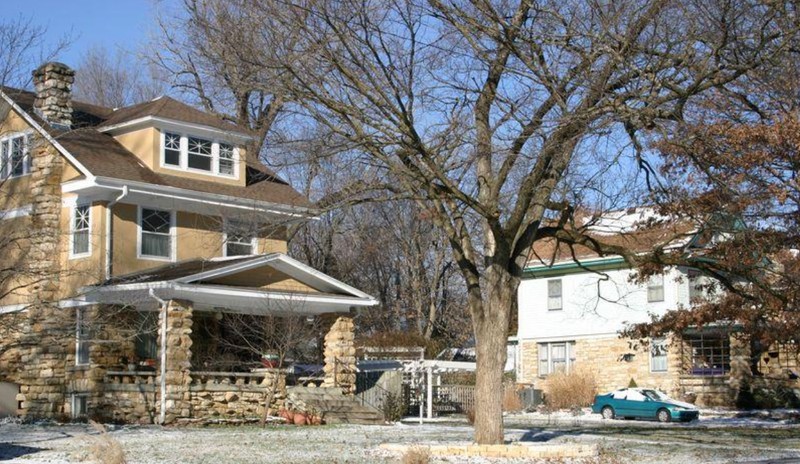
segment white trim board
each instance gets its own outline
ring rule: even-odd
[[[32,211],[32,205],[26,205],[19,208],[12,209],[10,210],[0,211],[0,220],[15,219],[13,218],[25,217],[30,215]]]
[[[97,128],[97,132],[107,132],[111,133],[123,129],[133,130],[138,126],[146,126],[157,125],[161,128],[173,131],[193,131],[202,135],[208,134],[212,134],[217,137],[221,136],[242,141],[249,141],[254,139],[253,137],[234,130],[229,131],[204,125],[186,122],[155,116],[144,116],[144,117],[112,125],[102,126]]]

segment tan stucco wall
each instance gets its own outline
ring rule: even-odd
[[[199,180],[240,186],[244,186],[246,181],[245,168],[246,151],[243,147],[229,141],[225,141],[238,147],[240,161],[238,168],[239,175],[237,179],[198,172],[192,172],[163,167],[161,165],[161,130],[155,127],[149,127],[128,132],[120,133],[114,136],[117,141],[134,154],[147,166],[155,172],[175,176]]]
[[[63,207],[61,213],[61,231],[59,251],[61,266],[63,272],[60,277],[59,298],[69,298],[77,295],[80,288],[103,280],[105,276],[105,233],[106,209],[103,203],[93,203],[90,212],[90,254],[84,257],[70,258],[70,225],[72,210],[71,206]]]
[[[223,236],[221,230],[222,222],[220,218],[179,211],[176,218],[176,260],[180,261],[197,258],[210,258],[222,256]],[[137,218],[137,205],[120,203],[114,206],[113,233],[113,275],[122,275],[147,269],[167,265],[167,261],[137,258],[137,241],[138,237]],[[281,238],[270,237],[258,239],[260,250],[265,253],[278,251],[285,252],[287,243]]]

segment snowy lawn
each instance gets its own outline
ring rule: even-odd
[[[264,428],[250,426],[197,428],[117,427],[109,434],[121,443],[130,463],[236,463],[243,462],[296,463],[400,463],[400,456],[377,448],[382,443],[422,444],[469,443],[472,439],[472,430],[464,424],[433,423],[424,425],[295,427],[291,426],[271,426]],[[730,424],[701,421],[691,425],[628,421],[592,421],[587,417],[584,423],[560,422],[542,426],[534,415],[516,415],[506,417],[508,440],[554,443],[598,443],[601,448],[602,456],[584,463],[652,463],[747,462],[800,457],[800,426],[753,419],[738,419]],[[91,458],[89,450],[94,431],[83,425],[26,425],[7,423],[0,425],[0,463],[53,463],[84,462]],[[495,459],[454,458],[430,460],[431,462],[470,463],[514,462]]]

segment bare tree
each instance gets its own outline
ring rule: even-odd
[[[0,86],[9,86],[23,88],[28,86],[31,81],[31,70],[44,62],[49,61],[68,48],[72,40],[71,35],[66,35],[53,42],[45,41],[49,38],[47,28],[35,23],[33,17],[26,17],[22,15],[3,17],[0,21]]]
[[[698,94],[730,85],[786,46],[784,24],[794,21],[794,9],[781,3],[752,1],[692,1],[644,0],[632,2],[524,1],[367,1],[318,2],[309,0],[278,10],[280,21],[298,37],[289,56],[304,55],[302,60],[283,60],[283,69],[292,75],[292,98],[310,116],[351,145],[345,160],[381,173],[345,187],[347,195],[331,196],[330,207],[363,200],[378,189],[419,203],[446,236],[465,284],[476,339],[477,363],[476,440],[480,443],[502,443],[503,433],[500,391],[510,316],[516,304],[516,291],[533,242],[545,238],[588,244],[602,254],[616,252],[577,230],[565,228],[582,199],[562,195],[560,188],[572,169],[583,169],[587,178],[608,168],[581,162],[589,147],[628,137],[631,155],[649,177],[656,175],[641,151],[639,135],[681,120]],[[275,11],[273,2],[250,2],[255,15]]]
[[[124,50],[116,49],[113,53],[102,46],[96,46],[85,51],[76,70],[76,79],[73,89],[76,99],[102,106],[113,108],[122,107],[151,100],[165,93],[166,87],[163,77],[159,75],[159,70],[151,63],[146,63],[134,54]]]

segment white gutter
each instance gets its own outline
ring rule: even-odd
[[[203,192],[162,185],[123,180],[105,177],[95,177],[97,178],[69,182],[62,184],[62,193],[77,193],[82,190],[93,188],[119,190],[124,186],[128,186],[131,194],[140,194],[163,197],[173,200],[180,200],[201,203],[205,205],[219,206],[242,209],[251,212],[255,211],[279,215],[286,215],[298,218],[309,218],[316,215],[315,211],[309,208],[284,205],[258,200],[245,199],[240,197]]]
[[[161,396],[160,401],[160,424],[164,425],[166,418],[166,362],[167,340],[167,332],[168,328],[167,319],[167,302],[156,295],[153,289],[150,288],[149,295],[161,305],[162,328],[161,338],[160,387]]]
[[[106,205],[106,226],[105,249],[105,278],[109,280],[111,276],[112,258],[112,234],[113,230],[112,225],[112,207],[118,202],[127,196],[129,192],[128,185],[123,185],[121,194]]]

